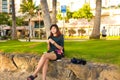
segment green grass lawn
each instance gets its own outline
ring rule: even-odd
[[[104,63],[108,63],[118,65],[120,66],[120,40],[95,40],[79,41],[65,40],[65,57],[70,58],[74,57],[79,58],[83,58],[87,60],[88,61]],[[7,53],[24,54],[38,54],[40,55],[48,49],[46,49],[47,45],[46,42],[28,42],[12,41],[8,41],[6,42],[0,42],[0,52],[5,52],[7,55]]]

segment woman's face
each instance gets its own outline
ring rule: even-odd
[[[56,34],[57,30],[55,26],[54,25],[51,29],[52,34]]]

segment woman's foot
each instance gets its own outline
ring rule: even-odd
[[[27,80],[34,80],[37,76],[38,75],[35,76],[31,75],[27,77]]]

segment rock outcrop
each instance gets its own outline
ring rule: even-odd
[[[120,80],[120,69],[118,67],[111,65],[105,64],[101,64],[89,62],[88,61],[86,65],[74,64],[73,65],[70,61],[70,59],[64,58],[60,61],[50,61],[47,76],[47,80]],[[39,62],[40,56],[36,55],[16,54],[6,54],[0,53],[0,75],[3,74],[0,77],[0,80],[25,80],[27,76],[31,74],[34,70],[37,65],[38,60]],[[41,72],[40,70],[39,77],[35,80],[40,80],[41,76]]]

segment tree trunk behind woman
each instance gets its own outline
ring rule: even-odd
[[[57,4],[57,0],[52,0],[52,19],[51,17],[52,21],[52,24],[56,24],[57,20],[56,19],[56,14],[57,10],[56,12]]]
[[[92,33],[90,37],[90,39],[100,39],[100,31],[101,17],[101,10],[102,0],[96,0],[96,12],[94,21],[94,25]]]
[[[17,35],[16,32],[17,34],[16,29],[16,23],[15,10],[15,6],[14,2],[15,4],[14,0],[12,0],[12,40],[16,40],[17,39]]]
[[[40,0],[42,12],[44,23],[44,24],[46,31],[46,36],[48,39],[49,34],[50,36],[50,31],[51,21],[48,7],[47,0]]]

